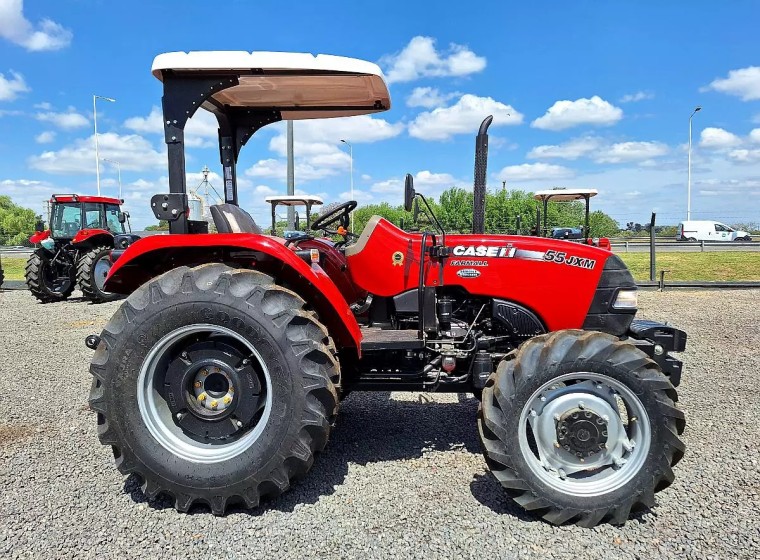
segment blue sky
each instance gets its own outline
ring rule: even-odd
[[[160,125],[161,84],[149,73],[153,57],[161,52],[197,50],[266,50],[337,54],[379,62],[390,82],[393,108],[374,117],[296,122],[296,185],[298,190],[323,195],[328,201],[348,199],[349,160],[342,137],[353,143],[355,191],[358,202],[401,202],[403,174],[414,173],[419,190],[434,195],[453,184],[472,189],[474,135],[482,118],[493,113],[488,188],[538,189],[559,186],[593,187],[601,191],[594,204],[621,222],[645,220],[656,209],[660,223],[674,223],[685,216],[688,118],[695,105],[705,108],[694,117],[692,216],[734,222],[760,222],[760,4],[753,2],[488,2],[470,5],[389,1],[381,4],[335,1],[327,3],[156,1],[111,2],[104,0],[0,0],[0,192],[38,211],[52,192],[92,193],[95,189],[92,94],[114,97],[117,103],[97,102],[101,157],[120,161],[126,201],[138,229],[155,221],[147,206],[150,195],[167,190],[165,153]],[[265,127],[244,149],[238,164],[241,204],[266,224],[265,195],[285,191],[284,125]],[[198,184],[202,166],[220,171],[213,120],[197,116],[188,130],[188,184]],[[102,162],[101,183],[105,194],[117,194],[115,166]],[[211,183],[222,186],[217,173]]]

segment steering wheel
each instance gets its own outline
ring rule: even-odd
[[[359,237],[347,230],[350,224],[350,212],[354,210],[357,205],[357,201],[349,201],[339,205],[329,212],[315,220],[311,227],[315,230],[321,230],[330,235],[340,235],[346,239]],[[337,229],[330,229],[334,224],[338,224]]]

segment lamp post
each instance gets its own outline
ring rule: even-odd
[[[97,119],[96,100],[101,99],[110,102],[115,102],[115,99],[107,97],[97,95],[93,95],[93,105],[94,127],[95,150],[96,170],[96,176],[97,194],[100,195],[100,184],[99,163],[100,159],[99,157],[98,142]]]
[[[702,106],[697,106],[690,115],[689,120],[689,131],[688,154],[688,168],[687,191],[687,220],[691,220],[691,162],[692,140],[692,120],[694,115],[702,109]]]
[[[339,140],[348,146],[349,150],[350,160],[350,184],[351,200],[354,200],[354,191],[353,168],[353,155],[352,144],[344,139]],[[351,226],[351,232],[353,233],[354,229],[353,220]]]
[[[117,169],[118,177],[119,195],[119,199],[122,200],[123,199],[122,194],[122,187],[120,167],[120,162],[106,158],[102,158],[102,160],[113,164],[116,165]]]

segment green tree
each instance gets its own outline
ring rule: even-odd
[[[158,224],[156,225],[147,226],[145,229],[147,231],[169,231],[169,225],[168,221],[164,220],[160,220]]]
[[[14,204],[9,196],[0,196],[0,245],[23,245],[30,246],[29,237],[34,233],[36,224],[40,217],[35,214],[33,210]]]

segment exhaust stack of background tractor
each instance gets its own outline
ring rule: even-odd
[[[488,136],[487,131],[493,120],[493,116],[488,116],[483,120],[476,138],[474,178],[474,197],[473,220],[472,233],[484,233],[484,227],[486,192],[487,162],[488,158]]]

